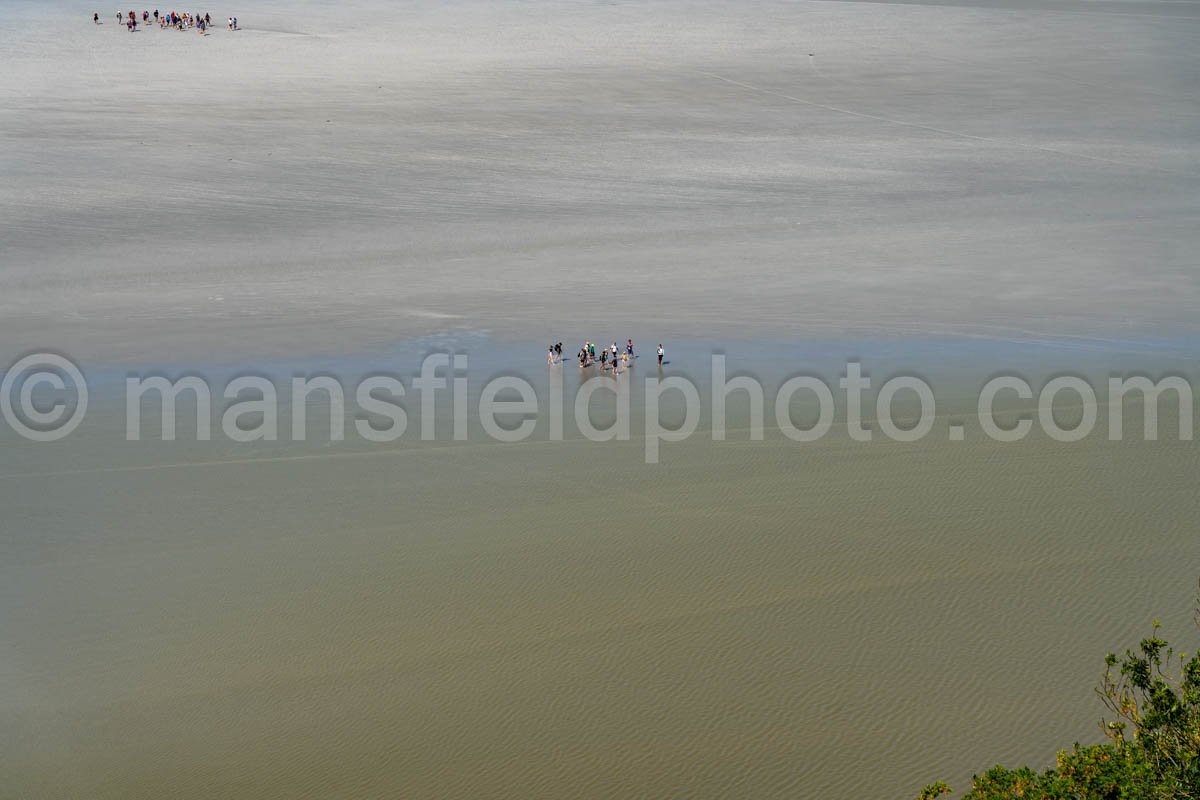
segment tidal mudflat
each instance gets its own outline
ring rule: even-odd
[[[129,33],[77,3],[9,3],[0,26],[0,366],[42,350],[69,356],[95,384],[87,422],[62,442],[30,443],[0,423],[0,794],[28,797],[908,797],[935,777],[958,785],[996,761],[1047,763],[1064,743],[1099,735],[1092,684],[1104,653],[1140,637],[1153,617],[1182,632],[1200,561],[1195,450],[1165,413],[1160,439],[1054,441],[1038,432],[1013,445],[988,440],[971,422],[972,394],[994,372],[1017,371],[1038,386],[1050,375],[1196,375],[1200,174],[1196,5],[1174,2],[616,4],[574,3],[271,3],[236,10],[242,31]],[[712,352],[771,386],[802,372],[837,380],[848,361],[861,361],[877,379],[904,371],[929,378],[944,410],[968,423],[964,442],[947,436],[948,416],[922,442],[852,441],[841,432],[801,445],[773,429],[750,441],[738,400],[727,442],[699,433],[645,464],[643,441],[590,442],[577,435],[504,444],[477,435],[426,442],[197,442],[185,423],[178,441],[126,441],[121,396],[126,375],[358,375],[378,369],[410,378],[430,351],[470,353],[473,380],[514,373],[540,388],[552,368],[576,391],[575,347],[631,337],[645,355],[665,342],[669,374],[705,381]],[[547,368],[545,344],[563,340],[569,363]],[[648,357],[627,373],[631,381],[655,374]]]

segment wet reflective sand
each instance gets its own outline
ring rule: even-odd
[[[366,443],[125,442],[117,404],[125,372],[314,374],[413,373],[430,350],[471,352],[475,378],[511,371],[542,385],[545,341],[634,337],[643,353],[665,340],[675,373],[702,378],[714,349],[770,383],[809,370],[835,380],[846,361],[861,358],[878,379],[904,370],[931,377],[950,414],[993,372],[1053,373],[1196,373],[1198,146],[1194,3],[1025,2],[1016,7],[939,3],[588,4],[538,3],[268,4],[243,11],[240,33],[126,32],[73,4],[13,3],[0,23],[0,365],[42,348],[72,356],[98,384],[86,425],[64,442],[35,446],[0,425],[0,793],[35,798],[379,797],[908,797],[938,777],[958,786],[995,761],[1049,763],[1056,748],[1099,737],[1093,686],[1105,652],[1139,639],[1155,616],[1186,638],[1199,555],[1196,448],[1165,422],[1160,441],[1123,440],[989,442],[970,424],[964,442],[949,441],[946,418],[919,444],[855,443],[839,432],[815,444],[746,440],[734,404],[729,442],[698,435],[646,466],[643,442],[496,442]]]

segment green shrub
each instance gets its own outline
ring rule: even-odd
[[[1100,724],[1108,743],[1083,746],[1077,743],[1072,750],[1059,752],[1056,766],[1039,773],[1028,767],[1009,769],[998,765],[976,777],[962,800],[1200,800],[1200,654],[1175,653],[1167,641],[1159,637],[1160,624],[1155,621],[1152,636],[1141,641],[1139,647],[1105,657],[1105,671],[1096,691],[1111,717]],[[933,800],[952,791],[944,782],[938,782],[923,788],[917,800]]]

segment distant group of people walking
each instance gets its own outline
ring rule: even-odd
[[[203,35],[213,24],[209,13],[202,14],[178,13],[173,11],[161,14],[156,8],[153,12],[143,11],[140,16],[142,25],[149,26],[152,21],[162,29],[190,30],[194,28]],[[125,25],[130,32],[134,32],[138,29],[139,15],[134,11],[124,12],[118,11],[116,15],[119,24]],[[237,18],[232,16],[228,18],[227,26],[229,30],[234,31],[238,30],[238,23]],[[93,20],[95,24],[102,24],[98,13],[94,13]]]
[[[584,368],[599,364],[602,371],[611,369],[616,374],[622,366],[628,366],[636,357],[633,343],[630,338],[622,351],[615,340],[609,348],[601,347],[598,352],[595,343],[586,340],[577,353],[579,367]],[[561,342],[548,346],[547,364],[561,363],[563,355],[562,343]],[[657,351],[658,365],[663,365],[664,351],[663,345],[659,343]]]

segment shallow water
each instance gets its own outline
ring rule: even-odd
[[[548,441],[542,432],[516,445],[488,442],[472,424],[470,440],[394,444],[303,442],[203,442],[155,440],[156,417],[146,415],[146,440],[125,443],[112,389],[102,384],[86,425],[62,444],[34,445],[6,438],[0,492],[6,523],[3,574],[3,773],[26,794],[129,797],[238,795],[581,796],[906,796],[932,778],[964,779],[998,759],[1048,760],[1058,745],[1098,736],[1092,685],[1103,653],[1140,635],[1153,616],[1184,632],[1200,542],[1195,535],[1197,450],[1179,441],[1169,412],[1159,442],[1107,442],[1102,432],[1070,445],[1035,434],[1019,444],[992,443],[969,421],[964,442],[948,441],[944,418],[921,443],[851,442],[840,427],[818,443],[796,444],[769,426],[763,442],[747,439],[745,404],[730,404],[728,441],[712,442],[705,426],[688,441],[664,445],[662,464],[646,465],[639,424],[628,442]],[[1140,432],[1140,406],[1134,404],[1125,428]],[[488,348],[460,343],[493,364]]]
[[[939,777],[959,787],[995,761],[1050,764],[1055,748],[1099,738],[1094,685],[1104,653],[1139,639],[1154,617],[1186,640],[1199,558],[1196,446],[1179,440],[1168,413],[1160,441],[1106,441],[1104,422],[1083,442],[990,442],[973,420],[975,392],[995,373],[1023,374],[1037,388],[1051,375],[1195,375],[1200,122],[1193,4],[1147,2],[901,3],[538,3],[254,4],[237,34],[124,33],[75,3],[12,3],[0,21],[0,365],[38,349],[64,353],[81,365],[94,389],[87,421],[63,443],[33,444],[0,427],[0,793],[23,797],[907,797]],[[546,343],[632,337],[645,356],[663,340],[673,374],[707,387],[712,352],[772,390],[796,373],[835,382],[853,360],[877,380],[915,373],[935,387],[940,417],[922,442],[849,441],[842,406],[829,437],[798,445],[768,425],[763,442],[748,440],[746,404],[731,400],[728,442],[712,442],[709,419],[649,466],[639,425],[626,442],[549,441],[543,421],[528,442],[454,441],[444,425],[436,442],[196,442],[186,421],[179,441],[125,441],[119,394],[126,374],[202,374],[219,387],[238,374],[413,377],[428,352],[469,353],[470,402],[495,374],[524,376],[544,399],[554,369],[572,397],[583,374],[543,364]],[[656,371],[648,357],[624,378],[636,385]],[[1124,427],[1141,431],[1136,403]]]

